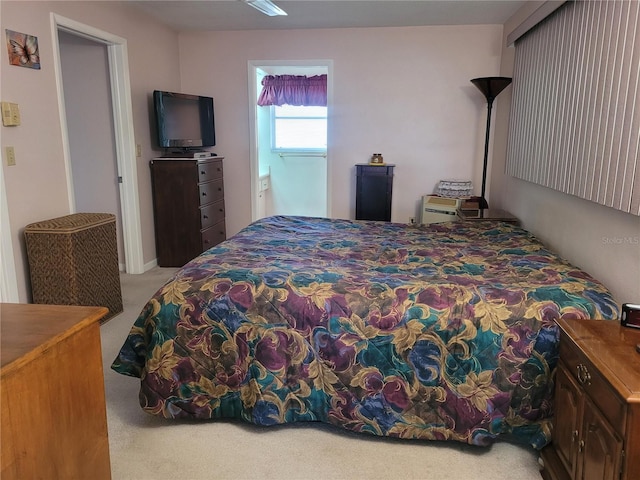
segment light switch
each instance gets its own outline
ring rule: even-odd
[[[18,104],[14,103],[6,102],[1,102],[2,118],[4,126],[17,126],[21,123],[19,108]]]
[[[140,144],[136,144],[136,157],[141,157],[142,155],[141,145]]]

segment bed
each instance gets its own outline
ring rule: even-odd
[[[237,419],[264,426],[297,422],[325,422],[355,432],[408,439],[447,440],[487,446],[501,437],[540,449],[550,441],[553,381],[557,357],[558,330],[554,320],[561,318],[616,319],[619,310],[610,292],[601,283],[551,252],[523,228],[503,222],[456,222],[418,226],[380,222],[277,216],[259,220],[182,267],[145,305],[111,367],[118,373],[140,378],[139,403],[146,412],[172,419]]]

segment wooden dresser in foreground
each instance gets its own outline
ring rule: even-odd
[[[109,311],[104,307],[62,306],[1,303],[0,307],[1,351],[0,402],[1,467],[0,476],[3,480],[18,479],[111,479],[99,321]]]
[[[640,341],[640,330],[624,327],[617,321],[581,320],[560,320],[560,358],[556,376],[554,429],[551,444],[541,451],[541,459],[544,464],[542,477],[549,480],[579,479],[592,480],[631,480],[640,479],[640,354],[635,350]]]

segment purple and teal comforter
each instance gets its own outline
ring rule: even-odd
[[[140,403],[144,411],[169,418],[217,419],[234,418],[264,426],[303,421],[323,421],[356,432],[410,439],[453,440],[478,445],[488,445],[500,435],[541,448],[550,440],[554,372],[557,358],[558,329],[553,321],[559,318],[614,319],[619,309],[605,286],[551,252],[524,229],[501,222],[458,222],[414,227],[401,224],[278,216],[262,219],[188,263],[150,299],[133,326],[112,366],[116,372],[141,378]]]

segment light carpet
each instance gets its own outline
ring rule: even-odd
[[[500,441],[490,447],[476,447],[459,443],[400,440],[376,437],[344,431],[336,427],[317,423],[304,423],[265,428],[232,421],[193,422],[168,420],[147,414],[140,407],[138,401],[139,379],[116,374],[110,367],[131,327],[146,302],[177,269],[155,268],[141,275],[121,274],[124,311],[101,326],[112,478],[116,480],[201,479],[350,479],[439,480],[454,479],[477,480],[541,480],[535,449]]]

